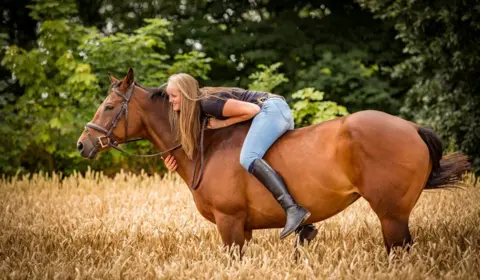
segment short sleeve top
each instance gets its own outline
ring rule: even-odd
[[[269,93],[265,92],[248,90],[242,89],[235,89],[231,92],[218,92],[207,98],[200,100],[200,105],[202,113],[208,116],[212,116],[218,119],[228,119],[223,114],[223,109],[225,104],[228,99],[234,99],[242,101],[247,102],[253,103],[261,106],[261,102],[259,99],[268,97]]]

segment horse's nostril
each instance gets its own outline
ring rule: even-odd
[[[83,147],[84,149],[83,144],[82,142],[78,142],[77,144],[77,148],[80,152],[83,151]]]

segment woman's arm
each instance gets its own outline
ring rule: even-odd
[[[260,107],[253,103],[241,101],[233,99],[228,99],[224,105],[222,115],[228,118],[226,120],[210,119],[208,127],[211,128],[219,128],[224,127],[248,120],[252,118],[260,112]]]

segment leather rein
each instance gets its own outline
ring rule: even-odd
[[[162,157],[164,155],[181,147],[181,144],[178,144],[173,147],[159,153],[142,155],[129,153],[118,147],[119,142],[115,138],[113,135],[113,131],[121,119],[125,114],[125,136],[124,140],[121,144],[139,141],[145,139],[141,138],[128,139],[128,104],[133,94],[135,83],[134,81],[127,90],[126,94],[121,94],[115,87],[111,89],[114,93],[123,98],[120,110],[108,130],[100,125],[90,122],[85,125],[85,131],[88,136],[92,137],[88,129],[90,128],[99,132],[104,133],[104,135],[98,137],[94,147],[90,153],[90,155],[98,152],[99,148],[110,147],[119,151],[128,156],[135,157],[149,158],[158,156]],[[198,150],[198,154],[195,161],[194,172],[190,187],[193,191],[197,188],[203,176],[204,166],[203,140],[206,123],[208,119],[203,119],[200,141],[200,149]],[[196,182],[195,181],[198,160],[200,157],[200,171],[199,176]],[[105,139],[107,143],[103,143]]]

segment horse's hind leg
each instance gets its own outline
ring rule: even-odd
[[[299,245],[303,245],[305,241],[308,243],[313,240],[316,236],[318,232],[317,228],[312,224],[306,224],[308,225],[303,225],[299,227],[296,231],[297,237],[295,247],[299,244]]]
[[[251,230],[245,230],[244,233],[244,237],[247,242],[251,241],[253,235],[253,231]]]
[[[428,177],[429,160],[427,148],[422,149],[411,147],[415,153],[407,153],[407,155],[397,155],[396,161],[386,161],[368,162],[369,168],[364,171],[363,178],[363,186],[361,194],[368,202],[377,215],[381,223],[385,246],[388,253],[390,253],[391,249],[398,246],[407,247],[412,243],[412,238],[409,231],[409,217],[416,203],[422,192]],[[387,168],[385,162],[389,164]]]
[[[369,203],[372,208],[377,215],[380,221],[385,245],[388,255],[393,247],[405,247],[411,244],[412,240],[409,229],[409,216],[418,197],[417,191],[406,192],[402,195],[394,191],[402,188],[399,187],[395,188],[391,187],[387,187],[373,195],[363,196]]]
[[[377,215],[380,221],[387,253],[390,253],[391,249],[398,246],[405,247],[411,244],[412,240],[409,230],[409,219],[411,212],[421,193],[426,179],[419,176],[414,177],[410,176],[409,180],[402,180],[402,178],[409,178],[406,176],[400,176],[396,177],[386,174],[382,174],[381,170],[377,168],[377,177],[371,176],[367,184],[368,188],[364,189],[363,196],[369,203],[372,208]]]

